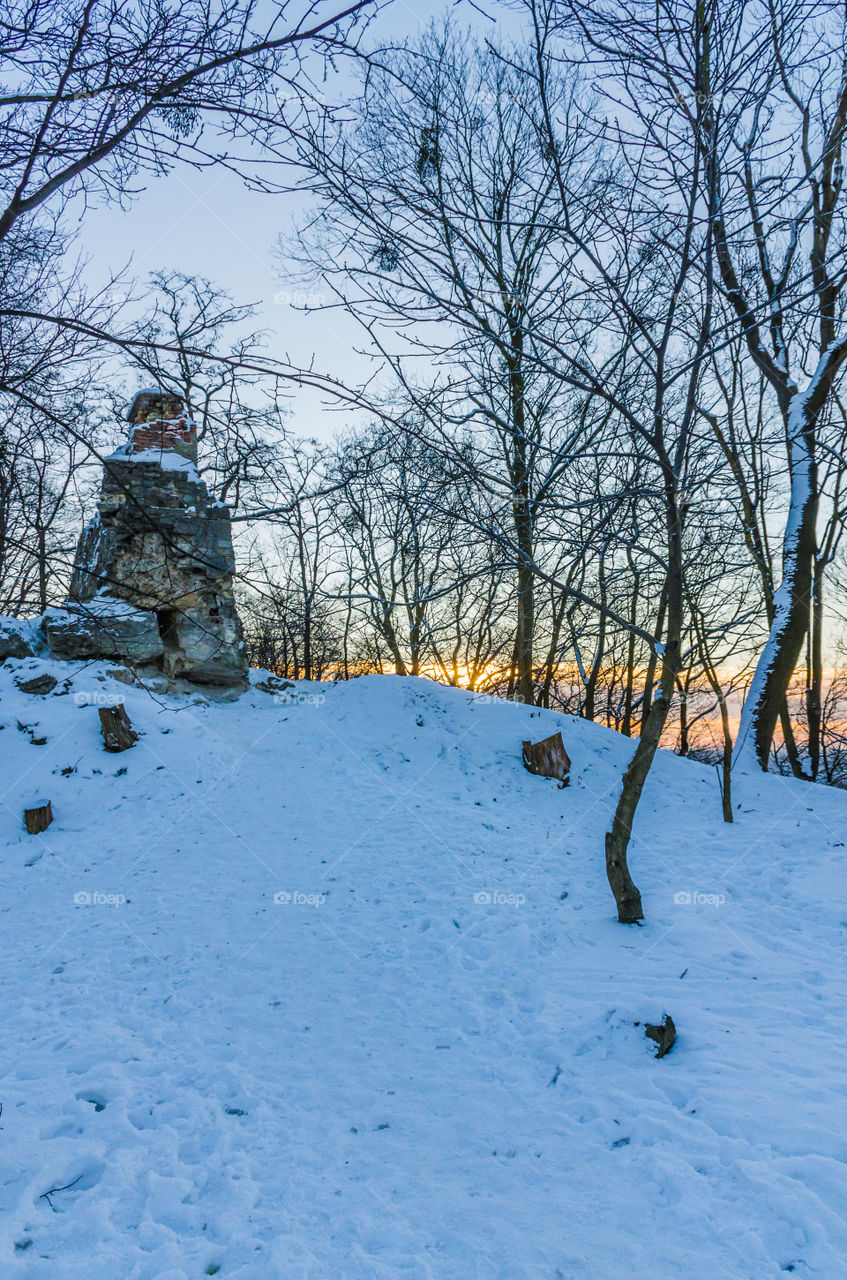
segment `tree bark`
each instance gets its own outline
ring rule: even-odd
[[[605,848],[607,877],[618,908],[618,918],[620,923],[636,923],[643,918],[641,895],[632,879],[627,863],[627,852],[636,810],[653,760],[660,741],[670,704],[670,699],[660,696],[654,700],[635,752],[623,776],[621,793],[616,808],[611,829],[606,833]]]
[[[799,403],[789,417],[791,422],[792,486],[791,506],[783,540],[783,562],[782,581],[774,597],[774,615],[767,641],[758,663],[744,705],[735,753],[735,765],[767,769],[771,745],[791,678],[795,670],[808,632],[812,583],[812,567],[817,545],[816,530],[819,503],[817,469],[807,421],[802,413],[803,404]]]
[[[529,772],[541,776],[558,779],[563,787],[568,785],[571,762],[561,736],[561,732],[558,732],[535,744],[528,740],[522,742],[522,752],[524,765]]]
[[[630,611],[629,618],[631,626],[627,639],[625,685],[624,695],[623,718],[621,732],[628,737],[632,737],[633,707],[633,698],[634,692],[636,639],[635,632],[640,584],[640,574],[635,571],[631,550],[627,547],[627,560],[630,571],[633,575],[634,583],[630,601]]]
[[[682,542],[682,525],[676,497],[676,478],[668,462],[664,462],[664,474],[667,550],[667,576],[659,612],[666,621],[666,636],[661,651],[661,675],[659,696],[655,698],[644,721],[636,750],[623,776],[621,791],[610,830],[605,837],[606,872],[618,909],[618,918],[621,923],[636,923],[643,918],[641,895],[628,870],[627,853],[636,811],[668,717],[680,664],[679,660],[684,604],[684,576]]]
[[[678,752],[679,756],[687,756],[690,748],[689,739],[688,711],[687,700],[690,681],[690,671],[685,681],[677,680],[677,689],[679,697],[680,733]]]
[[[534,705],[533,649],[534,645],[534,576],[531,566],[522,558],[517,571],[517,597],[516,660],[517,669],[516,690],[519,701],[529,705]],[[531,531],[528,536],[531,542]]]
[[[529,706],[535,702],[533,662],[535,619],[535,577],[533,569],[534,543],[534,517],[526,422],[527,415],[525,381],[523,367],[523,329],[515,317],[510,324],[511,349],[506,358],[511,416],[510,431],[512,453],[510,465],[512,489],[512,510],[518,556],[517,581],[516,656],[517,661],[516,690],[518,699]]]
[[[823,683],[823,606],[824,564],[816,558],[813,570],[812,613],[809,637],[809,670],[807,683],[806,704],[808,731],[809,770],[811,778],[815,781],[820,771],[821,758]]]
[[[24,816],[26,830],[31,834],[37,834],[43,832],[53,822],[52,806],[49,800],[40,801],[35,805],[25,809]]]
[[[723,820],[727,823],[733,823],[731,779],[732,781],[732,756],[733,746],[727,706],[723,691],[719,689],[718,696],[721,718],[723,740],[721,796],[722,800],[722,812]]]
[[[582,713],[583,717],[593,721],[596,713],[596,692],[605,652],[607,627],[607,619],[605,613],[600,613],[598,620],[598,636],[591,668],[585,683],[583,708]],[[601,555],[599,562],[600,600],[602,605],[606,604],[605,556]]]
[[[552,614],[552,624],[542,689],[539,699],[539,705],[549,709],[551,691],[556,672],[559,650],[561,630],[567,607],[567,598],[563,597],[557,606],[553,605]]]
[[[132,727],[124,705],[120,704],[114,707],[99,708],[99,715],[105,748],[109,752],[118,753],[133,747],[139,737]]]
[[[643,732],[652,707],[653,691],[657,661],[657,654],[654,648],[650,653],[646,670],[640,732]],[[667,593],[665,588],[660,604],[656,630],[656,635],[659,640],[663,634],[665,614],[667,602]]]

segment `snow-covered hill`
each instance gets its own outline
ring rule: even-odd
[[[834,1280],[847,1274],[847,1073],[844,1053],[847,794],[764,776],[740,781],[736,826],[723,825],[714,772],[663,753],[649,782],[630,862],[648,913],[643,928],[618,926],[603,870],[602,837],[631,744],[600,727],[411,679],[369,678],[276,696],[254,689],[232,703],[154,696],[114,681],[103,666],[83,669],[31,659],[1,669],[4,851],[0,1276],[34,1280],[446,1280],[774,1280],[785,1273]],[[562,729],[575,769],[570,789],[529,775],[520,764],[520,741]],[[141,740],[121,756],[104,753],[95,704],[121,694]],[[638,1023],[674,1016],[679,1042],[660,1062]],[[51,798],[56,821],[44,835],[23,831],[22,809],[36,797]],[[12,678],[49,671],[61,681],[48,696],[19,692]]]

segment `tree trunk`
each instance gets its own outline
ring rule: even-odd
[[[516,691],[519,701],[529,705],[534,705],[533,649],[534,643],[534,575],[531,566],[521,559],[518,566],[517,579],[517,594],[516,661]]]
[[[690,749],[687,700],[687,696],[690,679],[690,672],[684,683],[677,679],[677,688],[679,696],[680,718],[680,733],[678,753],[681,756],[687,756]]]
[[[802,766],[790,716],[787,697],[785,697],[780,708],[779,718],[788,760],[794,776],[801,778],[806,778]]]
[[[718,696],[721,718],[723,741],[722,768],[722,784],[721,788],[723,820],[727,823],[733,823],[731,782],[732,774],[732,756],[733,746],[727,704],[722,690],[718,690]]]
[[[655,674],[657,663],[657,654],[654,648],[650,653],[646,670],[640,732],[644,733],[644,728],[651,711]],[[667,603],[667,588],[665,587],[661,598],[656,630],[656,637],[660,640],[663,634],[665,615]]]
[[[567,598],[563,597],[558,606],[553,607],[552,627],[542,690],[539,700],[539,705],[549,709],[551,691],[558,661],[561,630],[567,606]]]
[[[311,607],[310,603],[306,600],[304,610],[303,656],[303,661],[304,679],[308,681],[312,679],[311,631],[312,627]]]
[[[701,663],[719,706],[723,739],[721,791],[723,819],[728,823],[733,823],[731,781],[733,745],[727,702],[718,672],[711,661],[705,637],[705,628],[699,625],[695,615],[694,625],[700,649]]]
[[[627,852],[637,807],[667,720],[671,699],[662,693],[654,700],[635,752],[623,777],[621,793],[615,812],[611,829],[605,836],[606,867],[607,875],[618,909],[618,918],[620,923],[635,923],[643,918],[641,897],[628,869]]]
[[[818,509],[818,490],[817,469],[809,440],[797,420],[802,408],[802,401],[790,415],[792,434],[792,499],[783,540],[783,570],[781,584],[774,597],[774,615],[767,642],[760,657],[743,708],[734,761],[737,766],[767,769],[771,745],[790,681],[798,662],[809,627],[812,569],[816,548],[816,528]]]
[[[628,547],[627,552],[627,558],[630,569],[634,574],[634,585],[630,600],[630,610],[629,619],[632,627],[627,638],[625,685],[624,694],[623,719],[620,731],[627,737],[632,737],[634,683],[635,679],[635,663],[636,641],[635,631],[640,583],[640,575],[634,573],[633,558]]]
[[[343,635],[343,664],[344,680],[349,682],[349,638],[352,614],[351,601],[348,594],[345,617],[345,621]]]
[[[666,617],[666,636],[662,651],[660,691],[644,721],[636,750],[623,776],[621,791],[610,830],[605,838],[606,872],[618,909],[618,918],[621,923],[636,923],[643,918],[641,896],[628,870],[627,853],[636,811],[668,717],[678,673],[684,601],[684,584],[681,522],[676,500],[675,476],[667,463],[664,478],[668,569],[657,622],[657,636],[661,634],[662,621]]]
[[[511,415],[511,441],[513,448],[511,466],[512,508],[517,550],[516,689],[517,699],[528,705],[534,705],[533,655],[535,620],[535,577],[533,567],[534,543],[532,488],[527,452],[525,388],[522,364],[523,332],[518,323],[511,326],[512,352],[507,358]]]
[[[518,662],[518,638],[516,633],[515,640],[512,649],[512,654],[511,663],[509,669],[509,677],[507,685],[507,699],[510,700],[515,696],[517,682]]]
[[[390,614],[390,608],[384,607],[382,615],[378,622],[378,626],[388,647],[394,666],[394,674],[406,677],[408,671],[401,652],[400,647]]]
[[[48,604],[47,592],[48,572],[48,562],[45,530],[39,526],[38,535],[38,569],[40,610],[42,614],[46,611]]]
[[[99,716],[106,750],[113,753],[121,752],[135,746],[138,736],[132,727],[124,705],[120,704],[114,707],[99,708]]]
[[[596,705],[596,691],[605,651],[607,626],[606,614],[601,612],[598,619],[598,637],[591,669],[585,684],[583,710],[583,717],[593,721],[595,717]],[[605,575],[605,557],[601,555],[599,563],[600,601],[604,606],[606,602]],[[607,708],[607,723],[609,717]]]
[[[409,641],[410,657],[409,674],[416,677],[420,675],[420,663],[425,617],[424,612],[416,604],[413,611],[413,620],[409,630]]]
[[[823,595],[824,563],[816,558],[813,573],[812,614],[809,638],[809,671],[807,683],[806,706],[808,730],[809,770],[813,781],[818,777],[821,762],[823,663]]]
[[[26,808],[24,812],[25,827],[28,833],[37,834],[46,830],[53,821],[52,807],[50,800],[40,800],[34,806]]]

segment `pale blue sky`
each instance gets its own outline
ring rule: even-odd
[[[361,331],[337,312],[307,315],[278,298],[287,288],[301,292],[302,286],[283,279],[274,249],[279,233],[287,233],[307,206],[307,195],[266,196],[248,191],[238,179],[222,166],[200,171],[180,165],[166,178],[152,181],[126,212],[114,206],[88,211],[81,229],[81,246],[89,260],[88,279],[95,287],[129,264],[129,276],[142,281],[154,270],[175,270],[207,277],[230,292],[236,302],[257,304],[257,326],[273,331],[271,354],[304,366],[312,362],[323,372],[352,380],[365,372],[366,362],[351,349],[362,342]],[[470,3],[445,4],[440,0],[423,0],[422,4],[394,0],[371,27],[370,40],[376,44],[412,34],[420,25],[448,11],[471,25],[493,28]],[[344,424],[344,418],[323,408],[319,394],[298,389],[291,403],[290,427],[296,434],[328,438]]]

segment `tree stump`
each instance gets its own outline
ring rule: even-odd
[[[568,786],[571,763],[560,733],[558,732],[543,740],[534,744],[529,741],[523,741],[523,762],[528,771],[534,774],[559,780],[561,787]]]
[[[22,692],[35,695],[45,695],[52,692],[58,682],[54,676],[48,673],[44,673],[28,678],[16,678],[15,683]]]
[[[25,829],[31,834],[37,834],[46,830],[53,821],[52,806],[50,800],[37,800],[32,807],[27,807],[24,812]]]
[[[124,705],[120,704],[116,706],[99,708],[99,716],[106,750],[113,753],[121,752],[134,746],[139,737],[132,727]]]
[[[645,1024],[645,1035],[658,1045],[656,1058],[661,1058],[669,1053],[675,1042],[676,1036],[676,1029],[672,1018],[668,1014],[664,1014],[661,1025]]]

